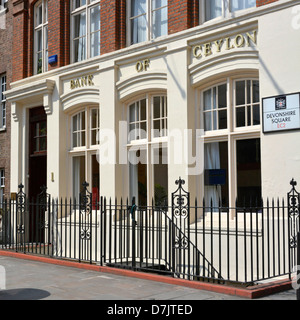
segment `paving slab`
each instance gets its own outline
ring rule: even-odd
[[[217,300],[250,300],[246,298],[186,287],[174,284],[165,283],[143,279],[128,277],[121,275],[77,268],[62,265],[50,264],[42,262],[16,258],[7,256],[0,256],[0,266],[4,267],[5,273],[5,289],[0,291],[0,300],[108,300],[129,300],[168,301]],[[257,300],[296,300],[296,292],[292,289],[264,297]]]

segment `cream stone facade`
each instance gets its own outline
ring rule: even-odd
[[[5,96],[12,104],[11,140],[11,193],[17,192],[19,183],[24,183],[26,193],[31,186],[29,167],[29,145],[30,109],[42,106],[46,116],[47,134],[46,168],[36,167],[37,172],[45,170],[47,190],[53,197],[75,197],[80,191],[80,183],[88,181],[91,190],[99,195],[114,198],[138,196],[141,200],[138,182],[144,182],[144,203],[150,205],[155,193],[155,185],[162,185],[169,196],[175,189],[174,181],[180,177],[186,181],[185,188],[191,192],[191,197],[204,198],[207,185],[210,193],[216,191],[229,206],[234,206],[239,193],[264,197],[285,197],[291,179],[300,180],[300,130],[263,133],[262,102],[263,98],[300,92],[300,9],[300,1],[281,0],[270,5],[238,12],[232,17],[208,22],[188,30],[135,45],[110,53],[43,73],[12,83]],[[225,182],[213,185],[205,182],[205,169],[225,169]],[[215,151],[223,164],[208,167],[205,159],[217,142],[219,151]],[[257,152],[250,171],[246,165],[238,169],[238,159],[243,156],[246,149],[252,157]],[[144,166],[139,168],[128,161],[137,150],[140,158],[145,157]],[[165,163],[156,165],[151,161],[155,155],[166,159]],[[140,131],[132,138],[129,134],[131,124]],[[161,133],[157,136],[149,128],[157,128]],[[249,100],[239,104],[238,99]],[[160,113],[155,115],[154,105]],[[95,143],[95,135],[101,140]]]

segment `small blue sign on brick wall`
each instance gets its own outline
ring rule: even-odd
[[[48,63],[51,64],[56,63],[58,58],[58,56],[57,55],[53,55],[48,58]]]

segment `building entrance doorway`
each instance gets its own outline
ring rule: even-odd
[[[47,118],[43,107],[38,107],[29,110],[29,116],[29,173],[28,189],[29,201],[30,202],[34,203],[40,200],[38,198],[42,191],[40,188],[47,185]],[[29,241],[36,242],[43,241],[43,233],[41,229],[44,224],[44,212],[40,212],[35,206],[35,210],[31,209],[29,218],[30,222]]]

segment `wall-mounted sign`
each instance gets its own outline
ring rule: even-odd
[[[272,97],[264,98],[262,99],[263,105],[263,133],[296,129],[300,129],[300,93],[291,94],[283,95]]]
[[[57,63],[58,57],[57,55],[53,55],[48,58],[48,63],[51,64]]]
[[[89,75],[85,76],[80,77],[82,78],[73,79],[75,80],[70,80],[70,88],[73,89],[88,86],[92,86],[94,85],[93,80],[94,76],[92,75]]]
[[[249,48],[252,44],[256,45],[257,41],[257,31],[255,30],[251,32],[247,32],[244,34],[238,34],[232,37],[226,37],[221,39],[217,39],[214,41],[208,42],[194,46],[192,50],[194,57],[199,59],[205,57],[209,56],[215,53],[221,52],[223,50],[228,50],[248,46]]]

